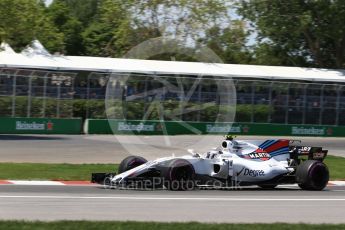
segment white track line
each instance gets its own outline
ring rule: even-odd
[[[334,185],[341,186],[345,186],[345,181],[330,181],[329,183],[333,184]]]
[[[74,184],[73,181],[50,181],[30,180],[0,180],[0,185],[17,185],[44,186],[69,186],[73,185],[84,186],[99,186],[98,184],[94,184],[90,182],[86,182],[82,183],[84,181],[76,181]],[[345,186],[345,181],[329,181],[329,185],[327,186]],[[297,184],[285,184],[281,185],[276,186],[279,188],[299,188]],[[244,188],[249,187],[258,187],[254,185],[255,186],[240,186]],[[227,188],[223,187],[223,189],[230,189],[234,187],[231,187]],[[207,188],[207,186],[200,186],[203,188]],[[1,183],[1,182],[5,182],[6,183]]]
[[[56,181],[34,181],[18,180],[9,180],[8,182],[12,183],[10,184],[19,185],[38,185],[36,186],[42,185],[46,185],[50,186],[55,185],[53,186],[60,185],[64,185],[64,183]]]
[[[181,200],[210,201],[345,201],[345,198],[224,198],[202,197],[139,197],[117,196],[87,196],[83,197],[77,196],[40,196],[18,195],[0,195],[0,199],[14,198],[21,198],[26,199],[30,198],[37,199],[96,199],[127,200]]]

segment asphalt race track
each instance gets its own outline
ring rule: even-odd
[[[200,190],[184,192],[175,192],[163,190],[147,191],[105,189],[101,186],[62,186],[0,185],[0,219],[51,220],[125,220],[148,221],[196,221],[200,222],[263,223],[281,222],[296,223],[345,223],[345,186],[330,186],[324,191],[303,191],[293,186],[284,186],[274,190],[265,190],[254,188],[250,188],[234,190]],[[137,154],[149,159],[175,154],[185,154],[187,149],[192,148],[201,153],[221,143],[222,136],[173,136],[168,138],[157,136],[143,136],[139,138],[132,136],[104,136],[82,135],[71,136],[65,135],[0,135],[0,162],[32,162],[55,163],[117,163],[130,154]],[[306,137],[301,139],[305,145],[321,146],[329,150],[330,154],[345,157],[344,147],[345,138],[324,138]],[[240,137],[239,139],[271,139],[272,137],[252,137]]]
[[[32,186],[0,185],[0,219],[50,220],[82,220],[125,220],[148,221],[182,221],[248,223],[260,222],[265,223],[279,222],[296,223],[345,223],[345,187],[329,187],[324,191],[318,192],[304,191],[293,188],[282,188],[274,190],[246,189],[225,191],[217,190],[203,190],[174,192],[163,190],[149,191],[115,190],[105,189],[101,187],[83,186]]]
[[[129,155],[139,155],[151,160],[160,157],[175,155],[185,155],[187,149],[193,149],[198,152],[203,153],[213,147],[219,146],[223,138],[221,135],[215,135],[199,136],[195,135],[161,136],[129,136],[123,135],[119,136],[107,135],[0,135],[0,162],[25,162],[48,163],[118,163],[124,158]],[[329,150],[329,154],[341,156],[345,157],[345,153],[344,149],[345,143],[345,138],[329,138],[307,137],[280,137],[278,138],[297,139],[302,140],[302,144],[306,145],[319,146]],[[266,137],[242,136],[237,139],[257,139],[261,140],[270,139],[277,139],[277,137]]]

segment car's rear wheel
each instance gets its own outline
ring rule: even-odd
[[[191,163],[184,159],[175,159],[170,162],[169,163],[167,167],[164,171],[164,184],[167,189],[175,191],[182,190],[182,191],[187,190],[193,190],[195,187],[195,171],[193,166]]]
[[[298,183],[299,187],[305,190],[322,190],[327,186],[329,179],[329,171],[326,165],[322,162],[314,160],[308,160],[303,162],[297,167],[296,176],[296,182]]]
[[[120,163],[118,172],[121,173],[132,169],[146,163],[148,161],[144,158],[139,156],[128,156]]]

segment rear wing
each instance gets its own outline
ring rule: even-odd
[[[323,150],[322,147],[303,146],[297,146],[291,145],[289,146],[291,158],[293,159],[297,159],[301,156],[307,156],[308,158],[308,160],[316,160],[323,161],[327,155],[328,154],[328,150]]]

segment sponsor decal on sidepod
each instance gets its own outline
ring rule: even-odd
[[[238,176],[243,172],[243,176],[247,176],[256,177],[265,176],[265,174],[263,170],[254,170],[248,169],[244,167],[244,168],[237,173],[237,177]]]

